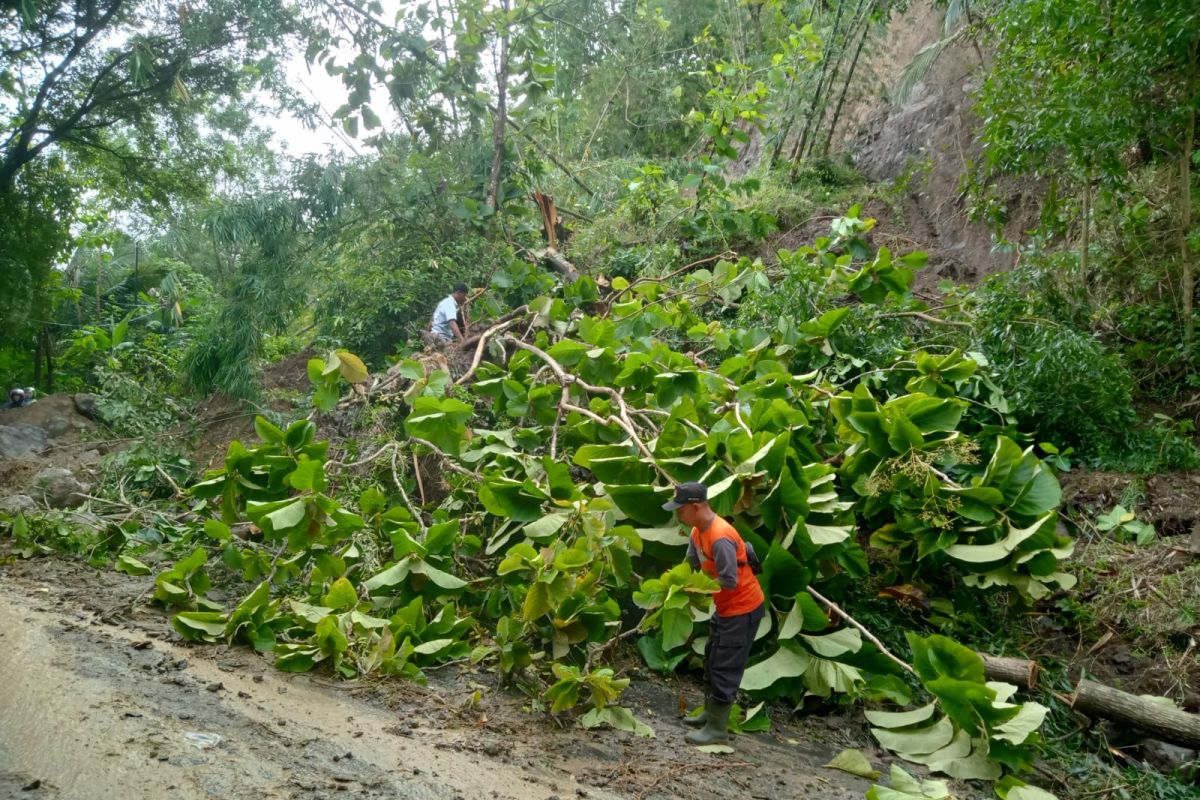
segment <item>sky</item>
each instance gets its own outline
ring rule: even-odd
[[[288,82],[307,99],[316,103],[321,109],[321,116],[328,124],[311,129],[291,114],[284,112],[261,121],[274,135],[275,142],[279,149],[294,157],[312,154],[326,154],[332,150],[341,154],[352,155],[363,150],[363,145],[348,137],[332,119],[332,113],[344,103],[347,91],[338,77],[329,76],[320,65],[310,69],[302,53],[294,56],[287,66]],[[386,127],[391,120],[392,115],[380,114]]]
[[[280,149],[295,157],[311,154],[324,154],[332,151],[349,156],[370,149],[345,134],[340,125],[332,120],[332,113],[345,102],[347,92],[339,77],[330,76],[320,64],[309,67],[302,52],[297,51],[286,66],[289,81],[304,97],[320,106],[323,117],[328,124],[310,130],[299,120],[284,112],[261,122],[274,133],[276,143]],[[376,86],[377,100],[371,107],[379,114],[385,130],[392,130],[398,123],[395,110],[382,100],[387,97],[387,91]],[[401,0],[383,0],[381,19],[394,19],[401,9]],[[338,60],[343,63],[355,57],[358,53],[347,46],[334,51]]]

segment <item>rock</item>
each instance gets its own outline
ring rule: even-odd
[[[57,438],[73,430],[75,428],[67,418],[55,416],[46,420],[43,427],[50,438]]]
[[[1177,771],[1181,772],[1180,777],[1186,780],[1192,780],[1200,770],[1197,760],[1200,755],[1197,750],[1191,749],[1152,739],[1148,739],[1142,742],[1142,757],[1152,766],[1165,774],[1173,774]]]
[[[47,432],[42,428],[20,422],[7,425],[0,425],[0,459],[15,458],[25,455],[39,453],[45,450],[49,444]]]
[[[0,498],[0,513],[5,513],[13,515],[20,514],[29,513],[37,510],[37,505],[33,498],[27,495],[21,494]]]
[[[78,413],[90,419],[95,420],[99,419],[99,412],[96,400],[93,395],[85,393],[75,394],[73,398],[75,407]]]
[[[41,471],[34,476],[33,484],[37,491],[42,494],[45,503],[53,508],[75,508],[84,503],[85,499],[82,495],[86,493],[88,488],[78,480],[70,470],[58,467],[50,467]]]

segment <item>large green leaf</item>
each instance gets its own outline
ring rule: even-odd
[[[404,559],[377,573],[362,583],[366,588],[373,592],[383,589],[392,589],[406,581],[411,571],[411,565],[409,559]]]
[[[670,493],[668,489],[647,485],[606,485],[605,490],[621,510],[631,519],[640,526],[654,527],[663,526],[673,517],[673,513],[662,508],[663,503],[670,499]]]
[[[934,634],[924,638],[910,631],[906,636],[913,653],[913,666],[921,680],[927,683],[942,677],[949,677],[957,680],[977,682],[982,685],[985,679],[983,662],[979,655],[970,649],[942,635]]]
[[[410,436],[422,438],[432,443],[448,454],[457,455],[460,451],[465,433],[465,424],[473,414],[473,407],[455,398],[437,398],[429,396],[421,396],[414,399],[411,412],[405,421],[405,427]]]
[[[224,638],[227,621],[226,615],[218,612],[187,611],[176,614],[172,619],[172,625],[184,638],[196,641],[216,642]]]
[[[692,633],[693,624],[690,612],[687,608],[664,608],[661,613],[661,622],[663,634],[662,643],[663,650],[668,652],[686,644]]]
[[[861,634],[856,629],[847,627],[824,635],[802,635],[801,639],[815,654],[828,658],[834,658],[849,653],[856,653],[862,646]]]
[[[303,500],[296,500],[262,517],[265,525],[272,533],[280,533],[288,531],[300,525],[306,518],[307,508]]]
[[[903,712],[891,712],[875,710],[868,710],[863,713],[866,718],[872,725],[888,729],[903,728],[925,722],[931,719],[936,709],[936,703],[931,703],[919,708]]]
[[[467,581],[437,568],[420,559],[413,559],[409,565],[412,574],[423,575],[440,588],[450,590],[462,589],[468,585]]]
[[[939,398],[917,393],[900,397],[887,403],[885,409],[898,411],[922,433],[950,432],[956,429],[967,406],[966,402],[957,398]]]
[[[952,800],[952,796],[945,781],[928,780],[919,782],[897,765],[890,766],[891,788],[873,784],[866,794],[866,800]]]
[[[764,660],[750,666],[745,671],[741,684],[742,690],[753,691],[768,689],[779,681],[802,676],[813,661],[813,657],[797,647],[785,643],[773,654]]]
[[[906,758],[916,755],[928,754],[939,750],[949,744],[955,735],[955,728],[949,718],[942,717],[933,723],[927,726],[898,730],[876,727],[872,729],[872,734],[882,746]]]
[[[478,496],[480,501],[489,512],[497,516],[507,517],[520,522],[530,522],[544,518],[543,504],[547,498],[531,493],[526,482],[504,477],[489,477],[478,487]]]
[[[830,625],[830,619],[811,596],[806,592],[801,592],[795,596],[795,602],[781,624],[778,637],[781,641],[793,638],[803,630],[814,631],[823,631]]]

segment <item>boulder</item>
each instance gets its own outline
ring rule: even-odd
[[[1167,774],[1178,774],[1180,778],[1190,781],[1195,779],[1200,773],[1200,764],[1197,760],[1200,756],[1196,750],[1153,739],[1147,739],[1142,744],[1142,753],[1145,760],[1156,769]]]
[[[49,445],[49,436],[43,428],[20,422],[0,426],[0,459],[15,458],[44,451]]]
[[[42,426],[50,438],[57,438],[75,429],[71,421],[64,417],[58,416],[48,418]]]
[[[12,515],[30,513],[37,510],[37,505],[33,498],[27,495],[20,494],[0,498],[0,513]]]
[[[10,425],[23,424],[40,428],[46,432],[50,438],[65,437],[73,441],[79,431],[95,426],[94,422],[78,410],[81,403],[84,408],[95,407],[94,399],[90,404],[86,398],[77,402],[75,396],[63,394],[52,394],[44,397],[29,405],[7,410],[0,410],[0,425]]]
[[[93,395],[84,393],[74,395],[73,400],[76,410],[80,415],[96,421],[99,417],[99,412],[96,399]]]
[[[86,499],[83,495],[87,493],[88,487],[81,483],[70,470],[59,467],[49,467],[34,475],[33,485],[36,493],[40,494],[45,503],[53,508],[74,508],[83,504]]]

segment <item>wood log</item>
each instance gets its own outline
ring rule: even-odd
[[[1037,688],[1040,671],[1040,665],[1036,662],[1029,660],[1016,658],[999,657],[980,652],[980,656],[983,660],[985,668],[985,676],[990,680],[1001,681],[1017,685],[1022,691],[1032,691]]]
[[[540,211],[543,224],[544,238],[549,249],[556,251],[558,247],[557,232],[559,222],[553,197],[535,191],[532,196]]]
[[[528,306],[522,305],[493,320],[488,321],[489,326],[494,326],[521,316],[527,315],[529,312]],[[472,350],[477,344],[480,338],[486,334],[486,330],[467,337],[462,341],[457,343],[457,347],[461,350],[466,351]]]
[[[577,268],[560,253],[554,249],[549,248],[536,254],[556,269],[569,282],[577,281],[580,276]]]
[[[569,282],[573,282],[579,279],[579,273],[576,267],[559,252],[557,231],[559,223],[556,206],[553,197],[539,192],[533,192],[532,197],[539,209],[543,225],[543,234],[547,247],[542,251],[536,253],[537,257],[553,266]]]
[[[1102,717],[1137,728],[1163,741],[1195,749],[1200,747],[1200,715],[1193,714],[1131,694],[1086,679],[1080,681],[1070,699],[1072,708],[1087,716]]]

